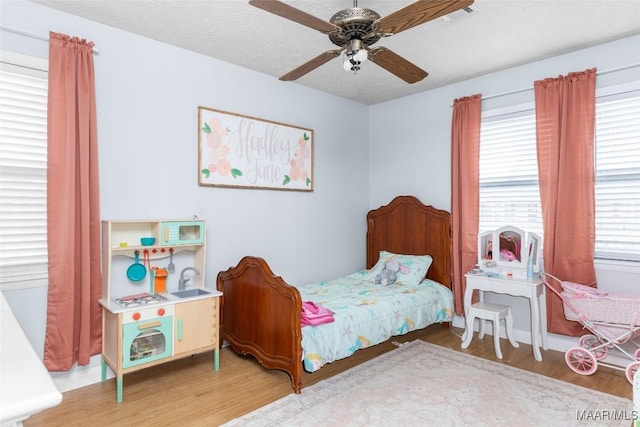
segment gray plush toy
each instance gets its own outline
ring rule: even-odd
[[[381,284],[386,286],[395,283],[397,277],[397,273],[400,269],[400,264],[397,260],[393,260],[386,263],[384,269],[372,279],[372,282],[376,284]]]

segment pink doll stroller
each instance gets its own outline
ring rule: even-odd
[[[569,320],[578,322],[591,333],[581,336],[579,340],[579,346],[568,349],[565,353],[565,361],[570,369],[581,375],[590,375],[596,372],[598,364],[612,368],[625,371],[627,380],[632,384],[634,376],[640,367],[640,344],[635,340],[640,334],[640,295],[607,293],[581,284],[563,281],[547,273],[541,273],[541,277],[545,285],[562,300],[565,317]],[[609,356],[631,360],[625,367],[606,361]],[[561,286],[561,292],[551,285],[553,281]]]

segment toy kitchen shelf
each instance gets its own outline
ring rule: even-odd
[[[215,372],[219,369],[219,310],[221,293],[214,289],[205,289],[205,251],[206,247],[205,222],[201,220],[181,221],[106,221],[102,222],[102,297],[99,302],[103,308],[102,325],[102,382],[106,381],[107,366],[113,370],[116,376],[116,401],[123,402],[123,374],[135,371],[195,354],[213,350]],[[188,280],[186,291],[195,291],[192,296],[177,296],[178,284],[181,274]],[[154,238],[152,244],[144,245],[140,241],[144,238]],[[132,267],[138,274],[130,274]]]
[[[175,260],[175,274],[167,278],[167,290],[177,290],[179,273],[186,267],[196,267],[200,274],[189,276],[189,286],[200,288],[204,287],[205,267],[205,222],[201,220],[185,221],[102,221],[102,299],[113,303],[115,298],[145,292],[154,293],[153,283],[151,272],[147,271],[143,280],[131,282],[126,275],[128,270],[138,255],[138,263],[146,265],[147,270],[154,264],[163,263],[163,268]],[[155,239],[154,244],[146,246],[141,244],[141,239],[151,237]]]

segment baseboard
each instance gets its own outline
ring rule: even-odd
[[[89,365],[83,366],[76,366],[73,370],[66,372],[52,372],[51,375],[54,383],[60,392],[64,392],[101,382],[102,357],[101,355],[91,356]],[[106,379],[113,379],[116,375],[108,365]],[[229,345],[225,342],[222,347]]]
[[[545,333],[545,350],[552,350],[564,353],[571,348],[578,347],[579,337],[571,337],[549,333]],[[632,359],[614,348],[609,350],[606,359],[601,360],[599,364],[623,371],[628,366]],[[531,331],[513,328],[514,340],[520,343],[531,344]],[[464,329],[465,327],[464,317],[460,316],[456,316],[452,324],[456,327]],[[621,346],[632,356],[636,349],[632,344],[626,343]],[[490,322],[486,329],[486,335],[493,336],[493,330]],[[507,339],[503,326],[500,330],[502,339]],[[584,334],[589,334],[589,331],[584,331]],[[478,330],[476,326],[475,333]]]
[[[101,356],[97,355],[92,357],[89,365],[78,367],[69,372],[62,373],[58,372],[51,373],[53,380],[60,392],[64,392],[97,383],[101,381]],[[546,349],[564,352],[570,348],[578,345],[578,339],[574,337],[570,337],[547,333],[545,337],[546,343]],[[531,344],[531,335],[530,330],[514,329],[514,339],[518,342],[527,344]],[[455,327],[465,329],[464,317],[456,315],[451,323]],[[107,366],[107,379],[115,378],[115,373]],[[501,338],[506,339],[504,328],[501,328]],[[487,335],[492,335],[492,327],[487,327]],[[619,363],[624,363],[625,359],[621,359]],[[223,347],[227,345],[226,342]]]
[[[52,372],[51,375],[56,386],[60,392],[64,392],[97,383],[101,381],[101,367],[102,359],[100,354],[92,357],[89,364],[85,366],[77,366],[72,370],[68,372]],[[107,379],[114,378],[115,375],[111,369],[107,368]]]
[[[545,349],[564,352],[570,348],[578,345],[578,338],[552,334],[547,332],[544,337],[545,345]],[[526,330],[514,328],[513,331],[515,341],[531,345],[531,330]],[[453,321],[453,326],[464,329],[466,327],[464,317],[456,315]],[[486,334],[493,336],[491,321],[486,329]],[[501,338],[506,339],[505,328],[501,327]],[[475,330],[477,333],[477,326]]]

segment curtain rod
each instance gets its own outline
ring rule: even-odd
[[[532,85],[531,87],[523,88],[506,92],[486,96],[482,96],[480,100],[485,100],[513,94],[520,93],[532,90],[535,88]],[[619,67],[596,72],[596,75],[608,74],[608,73],[620,71],[632,68],[640,67],[640,62],[635,64],[631,64],[624,66]],[[450,106],[454,106],[452,102]]]
[[[49,42],[49,36],[45,36],[43,35],[30,32],[16,28],[4,25],[0,25],[0,30],[11,32],[17,34],[36,39],[45,41]],[[92,49],[94,54],[100,53],[95,45]]]

